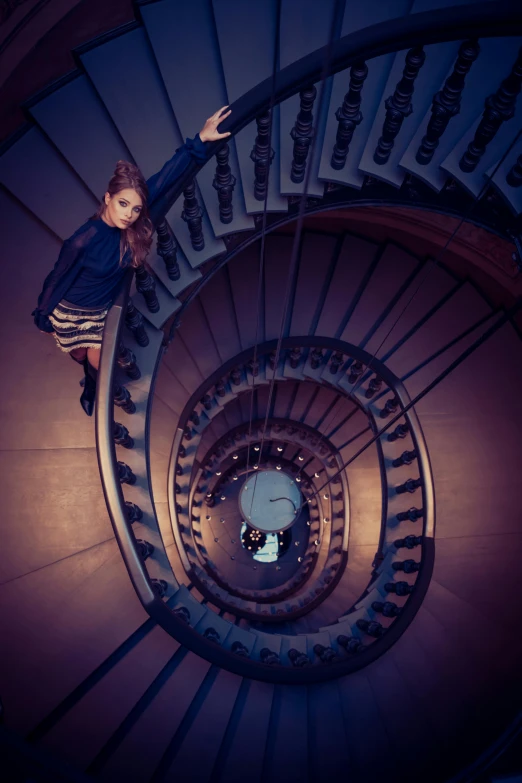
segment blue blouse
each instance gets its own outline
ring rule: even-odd
[[[48,316],[62,299],[81,307],[100,307],[111,303],[125,274],[130,261],[130,253],[126,253],[120,265],[120,228],[111,227],[100,218],[91,218],[69,238],[65,240],[54,268],[45,279],[36,308],[32,313],[36,327],[49,333],[54,331]],[[155,226],[163,219],[172,205],[172,191],[192,159],[203,163],[207,158],[206,145],[197,134],[193,140],[187,139],[160,171],[147,180],[149,194],[147,203],[150,219]]]

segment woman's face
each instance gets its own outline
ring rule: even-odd
[[[106,207],[104,215],[105,222],[112,227],[116,227],[122,229],[126,229],[139,218],[142,208],[142,201],[138,193],[133,189],[128,188],[120,191],[111,197],[108,191],[105,195],[105,201]]]

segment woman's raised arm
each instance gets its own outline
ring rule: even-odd
[[[230,136],[230,133],[218,133],[217,128],[221,121],[230,114],[232,110],[222,113],[229,107],[225,106],[209,118],[202,129],[194,139],[186,139],[186,143],[176,151],[173,157],[165,163],[161,170],[147,180],[147,184],[149,192],[148,199],[148,208],[150,219],[156,227],[164,218],[174,202],[173,193],[177,183],[187,168],[192,158],[201,163],[206,161],[208,157],[205,142],[214,141]]]

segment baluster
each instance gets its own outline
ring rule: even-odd
[[[447,79],[441,91],[437,92],[434,97],[431,110],[432,114],[425,135],[422,140],[416,155],[416,161],[421,165],[426,165],[431,161],[440,139],[452,117],[456,116],[460,112],[461,98],[462,92],[465,85],[465,78],[480,51],[480,46],[476,40],[467,40],[461,44],[452,74]]]
[[[207,627],[203,633],[204,638],[216,644],[221,644],[221,640],[220,635],[213,627]]]
[[[393,618],[399,616],[401,612],[401,608],[396,604],[394,602],[388,601],[383,602],[379,601],[374,601],[371,605],[372,609],[376,612],[382,613],[384,617]]]
[[[399,581],[397,582],[391,582],[385,583],[384,588],[387,593],[394,593],[399,596],[405,596],[413,592],[413,586],[404,581]]]
[[[393,460],[392,465],[394,467],[400,467],[405,465],[409,465],[417,458],[417,454],[415,450],[410,451],[406,450],[397,458]]]
[[[191,617],[190,612],[185,606],[181,605],[174,609],[172,613],[179,619],[185,623],[190,625],[190,619]]]
[[[402,539],[397,539],[394,541],[394,545],[397,549],[402,548],[412,549],[422,544],[422,536],[409,535]]]
[[[411,507],[408,511],[400,512],[395,516],[398,521],[408,521],[415,522],[424,515],[424,509],[418,509],[415,507]],[[409,481],[414,481],[410,479]]]
[[[336,351],[331,357],[329,370],[331,374],[336,374],[339,370],[344,360],[344,356],[342,352]]]
[[[489,144],[505,121],[510,120],[514,116],[517,97],[520,92],[522,83],[522,47],[509,76],[503,80],[497,92],[486,99],[484,112],[473,139],[469,144],[459,163],[459,168],[464,172],[469,173],[474,171]]]
[[[259,374],[259,361],[257,360],[252,359],[248,361],[247,365],[246,365],[248,369],[253,377],[257,377]]]
[[[215,387],[216,394],[221,397],[224,397],[226,394],[226,388],[223,379],[221,379],[216,382]]]
[[[135,307],[131,299],[128,300],[127,307],[127,311],[125,317],[125,321],[126,325],[133,333],[137,343],[142,347],[149,345],[149,338],[144,327],[144,320],[142,315]]]
[[[391,398],[386,401],[384,408],[380,412],[380,418],[383,419],[387,418],[389,415],[395,413],[399,406],[399,400],[396,398]]]
[[[133,503],[129,501],[125,501],[125,507],[127,518],[130,523],[141,520],[143,516],[143,512],[140,507]]]
[[[179,280],[181,274],[177,258],[177,253],[178,247],[171,232],[166,220],[164,218],[157,226],[157,252],[163,260],[166,266],[168,276],[170,280],[175,281]]]
[[[424,63],[426,56],[422,46],[416,46],[408,51],[405,62],[405,66],[401,80],[399,81],[393,94],[385,101],[386,115],[383,125],[382,134],[378,142],[373,159],[375,163],[382,165],[387,162],[394,145],[394,141],[398,134],[405,118],[411,114],[413,110],[411,100],[414,90],[414,83],[420,69]]]
[[[361,90],[368,73],[367,65],[363,60],[351,66],[350,73],[349,89],[344,97],[343,104],[337,110],[335,114],[338,124],[336,139],[331,160],[331,167],[336,170],[342,169],[345,165],[351,141],[356,128],[362,120],[363,116],[360,110],[361,100]]]
[[[356,621],[356,626],[368,635],[375,638],[379,638],[385,633],[385,628],[379,622],[375,621],[369,621],[362,618]]]
[[[254,172],[254,196],[256,200],[261,201],[265,200],[268,184],[268,178],[269,170],[275,154],[274,149],[269,146],[270,142],[270,123],[271,119],[270,112],[268,111],[256,118],[257,130],[257,134],[253,148],[250,154],[250,159],[255,163]]]
[[[361,361],[356,361],[349,367],[348,374],[348,382],[351,384],[355,384],[360,376],[361,376],[364,370],[364,366]]]
[[[412,493],[422,486],[422,478],[414,479],[410,478],[405,482],[403,484],[396,487],[395,490],[397,494],[403,494],[407,492]]]
[[[315,644],[313,648],[314,654],[320,659],[322,663],[328,664],[338,659],[334,650],[330,647],[326,647],[321,644]]]
[[[260,650],[260,660],[263,664],[268,665],[281,665],[280,658],[278,654],[265,647]]]
[[[139,379],[141,377],[141,373],[136,363],[136,357],[132,351],[121,342],[119,344],[117,361],[118,365],[127,375],[130,379],[135,380]]]
[[[188,226],[192,246],[196,251],[200,251],[204,249],[205,245],[202,228],[202,218],[203,212],[198,202],[196,195],[196,187],[194,179],[186,188],[183,192],[184,198],[184,207],[181,216]]]
[[[506,176],[506,180],[508,184],[512,187],[520,187],[522,184],[522,154],[521,154]]]
[[[310,666],[311,662],[309,658],[306,654],[300,652],[296,649],[292,647],[287,654],[289,659],[293,667],[300,668]]]
[[[297,346],[292,348],[289,352],[289,363],[291,368],[294,369],[298,367],[301,356],[301,349]]]
[[[317,92],[315,86],[309,85],[300,91],[300,110],[298,114],[296,122],[290,134],[294,141],[293,152],[293,159],[291,169],[290,179],[295,183],[299,183],[303,182],[305,175],[307,157],[313,136],[313,115],[312,110]]]
[[[133,486],[136,482],[136,477],[129,466],[125,462],[118,461],[117,466],[118,476],[120,483],[126,483]]]
[[[113,438],[116,445],[120,445],[125,448],[130,449],[134,448],[134,442],[133,438],[129,434],[128,429],[123,425],[117,422],[113,422]]]
[[[218,195],[220,219],[222,223],[227,224],[231,223],[233,219],[232,197],[234,188],[236,183],[236,178],[232,175],[229,163],[229,156],[230,152],[228,143],[225,143],[216,155],[216,159],[217,163],[215,176],[213,182],[213,186],[217,191]]]
[[[378,392],[379,392],[383,384],[383,380],[379,378],[375,377],[370,380],[368,387],[365,393],[365,398],[370,399]]]
[[[153,578],[149,581],[151,581],[151,586],[154,593],[160,599],[164,597],[167,591],[168,587],[168,583],[163,579],[157,579]]]
[[[396,561],[392,563],[392,569],[396,571],[403,571],[406,573],[412,573],[416,572],[420,570],[420,563],[415,561],[412,559],[408,559],[403,561]]]
[[[115,384],[113,401],[116,406],[122,408],[127,414],[134,414],[136,411],[135,403],[132,401],[130,393],[126,387]]]
[[[200,401],[204,408],[208,411],[212,409],[212,399],[209,394],[205,394],[201,399]]]
[[[236,367],[231,370],[230,375],[230,380],[233,385],[240,385],[242,378],[241,372],[241,368],[240,367]]]
[[[239,641],[234,641],[230,647],[231,652],[241,657],[248,658],[250,654],[246,646]]]
[[[316,370],[321,366],[323,359],[323,354],[321,348],[313,348],[310,354],[310,364],[312,369]]]
[[[345,649],[348,653],[352,653],[354,654],[360,651],[364,646],[361,640],[357,637],[349,637],[345,635],[338,635],[337,640],[338,644]]]
[[[145,540],[141,539],[136,539],[136,545],[140,556],[143,561],[147,560],[151,556],[154,551],[154,546],[149,542]]]
[[[156,294],[156,288],[155,281],[143,263],[135,270],[136,290],[144,296],[147,308],[150,312],[154,313],[158,312],[160,308],[159,301]]]
[[[397,440],[397,439],[401,439],[405,438],[409,431],[409,427],[407,423],[402,423],[397,425],[397,426],[393,432],[387,435],[387,439],[389,442],[393,442]]]

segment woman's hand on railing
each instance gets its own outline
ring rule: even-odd
[[[207,119],[203,128],[199,133],[200,138],[202,142],[214,141],[231,136],[230,132],[219,134],[216,127],[232,112],[230,110],[224,114],[221,113],[229,106],[224,106],[213,115]]]

